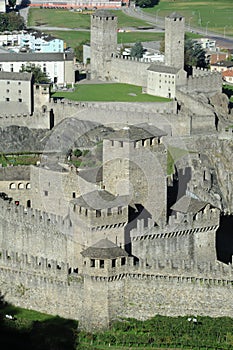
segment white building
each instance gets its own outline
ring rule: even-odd
[[[64,41],[60,39],[54,37],[48,34],[43,33],[35,31],[30,31],[26,33],[24,33],[19,35],[19,43],[20,47],[25,47],[35,52],[49,53],[54,52],[63,52],[64,50]]]
[[[10,53],[1,53],[0,58],[0,71],[9,72],[20,72],[22,66],[26,66],[28,64],[33,64],[40,67],[43,72],[50,78],[51,82],[61,85],[67,84],[71,84],[75,82],[75,73],[74,69],[75,61],[74,55],[71,53]]]

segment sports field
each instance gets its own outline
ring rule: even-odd
[[[233,36],[233,0],[172,0],[160,0],[159,4],[152,8],[144,9],[143,11],[151,13],[160,17],[164,17],[172,12],[176,11],[177,12],[184,16],[188,25],[196,27],[200,27],[205,30],[211,30],[219,33],[225,35]]]

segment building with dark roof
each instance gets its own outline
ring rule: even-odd
[[[47,74],[52,83],[63,85],[66,83],[71,84],[75,82],[75,72],[74,67],[75,61],[74,54],[70,53],[43,53],[39,52],[35,53],[16,53],[9,52],[0,54],[0,71],[9,72],[20,72],[22,66],[31,65],[35,65],[40,67],[43,72]]]

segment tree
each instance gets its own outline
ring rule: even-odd
[[[186,70],[193,66],[204,68],[208,66],[207,65],[205,57],[205,51],[199,43],[191,39],[187,39],[185,40],[184,53],[184,65]]]
[[[49,83],[50,81],[49,77],[42,71],[40,65],[36,66],[33,64],[29,64],[31,63],[24,65],[21,66],[20,72],[28,72],[33,74],[35,84],[36,83]]]
[[[83,62],[83,45],[87,44],[88,43],[90,42],[88,40],[84,40],[82,41],[81,41],[79,45],[75,47],[74,51],[75,53],[76,58],[78,62]],[[85,61],[84,63],[86,63]]]
[[[142,58],[143,56],[143,52],[144,52],[142,44],[140,42],[136,42],[132,48],[131,51],[131,57]]]
[[[25,25],[23,17],[14,12],[9,12],[11,13],[0,13],[0,30],[1,32],[6,31],[21,30],[25,28]]]
[[[135,2],[136,6],[143,7],[152,7],[156,5],[158,5],[159,1],[160,0],[136,0]]]
[[[77,156],[77,158],[81,156],[82,155],[82,151],[79,149],[75,149],[73,153],[76,158]]]

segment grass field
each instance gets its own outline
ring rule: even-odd
[[[93,84],[77,85],[74,92],[57,92],[53,94],[53,97],[62,98],[62,97],[66,98],[70,100],[79,101],[88,101],[123,102],[165,102],[171,100],[164,98],[141,93],[142,88],[134,85],[113,83],[114,84],[99,84],[95,85]]]
[[[144,9],[144,11],[158,16],[163,17],[175,11],[186,17],[185,18],[187,23],[195,27],[201,27],[205,30],[211,30],[222,34],[229,35],[233,36],[233,1],[231,0],[174,0],[160,0],[159,4],[152,8]]]
[[[90,28],[90,14],[83,14],[76,12],[72,12],[67,10],[49,9],[34,9],[30,8],[28,18],[28,26],[39,26],[41,25],[53,27],[69,28],[73,29],[74,28]],[[126,15],[120,11],[111,11],[117,14],[118,18],[118,28],[125,27],[130,27],[147,26],[148,23],[142,20],[131,17]]]
[[[164,34],[162,33],[142,32],[126,32],[124,33],[118,33],[118,44],[123,43],[121,44],[130,43],[134,43],[137,41],[143,42],[146,41],[159,41],[164,38]],[[90,32],[86,31],[46,31],[44,32],[49,33],[56,37],[61,39],[65,41],[67,46],[74,48],[80,43],[85,40],[86,41],[90,41]]]

